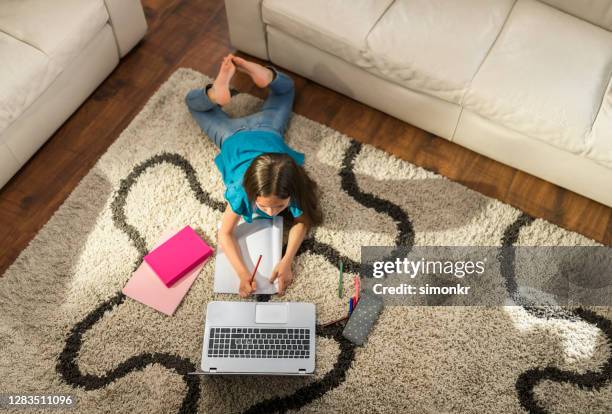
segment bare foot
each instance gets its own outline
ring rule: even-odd
[[[237,70],[244,72],[250,75],[253,81],[258,87],[263,88],[267,87],[269,83],[273,80],[274,76],[273,71],[266,67],[254,62],[248,61],[242,58],[232,55],[232,59],[236,66]]]
[[[232,61],[232,55],[227,55],[223,60],[218,74],[211,87],[208,92],[208,96],[213,102],[222,106],[226,105],[230,102],[231,98],[229,87],[230,81],[234,74],[235,74],[236,68]]]

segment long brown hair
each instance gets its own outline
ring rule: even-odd
[[[249,201],[253,202],[258,196],[266,197],[275,196],[282,199],[291,197],[295,200],[298,207],[303,211],[303,215],[309,226],[319,226],[323,221],[323,217],[319,203],[319,188],[315,181],[310,178],[304,168],[296,163],[292,157],[285,153],[264,153],[255,158],[245,172],[243,179],[243,185]],[[282,216],[291,220],[292,216],[286,213]],[[283,213],[289,210],[285,209]]]

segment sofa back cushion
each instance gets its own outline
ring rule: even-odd
[[[366,36],[393,2],[393,0],[286,0],[264,0],[262,4],[262,19],[265,24],[273,27],[302,41],[359,66],[363,66],[361,52],[365,47]]]
[[[0,0],[0,31],[33,47],[45,54],[54,64],[63,69],[67,66],[100,31],[108,21],[109,17],[103,0]]]
[[[502,31],[471,84],[463,103],[465,108],[503,126],[566,151],[582,156],[590,147],[589,136],[595,120],[602,105],[612,70],[612,33],[583,20],[534,0],[518,0],[515,5]],[[604,126],[607,122],[605,115],[598,116]]]
[[[406,87],[453,103],[460,104],[469,85],[501,30],[514,4],[514,0],[396,0],[381,17],[366,38],[367,48],[363,51],[364,67],[383,78]]]
[[[5,129],[22,114],[25,109],[38,97],[61,72],[61,68],[54,64],[46,54],[24,42],[5,33],[0,30],[0,55],[1,59],[0,68],[0,138]]]
[[[103,0],[0,0],[0,133],[21,115],[47,88],[97,34],[102,30],[109,18]]]
[[[539,0],[544,3],[548,4],[558,9],[592,23],[610,31],[612,31],[612,0]]]

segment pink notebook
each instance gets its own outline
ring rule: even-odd
[[[144,260],[167,287],[171,286],[178,280],[212,255],[213,251],[211,247],[199,237],[197,233],[189,226],[186,226],[176,234],[146,255]]]
[[[173,314],[197,277],[205,262],[202,262],[184,276],[171,287],[166,287],[147,263],[143,261],[123,289],[122,292],[127,296],[154,309],[167,315],[173,315]],[[168,232],[157,245],[159,245],[172,236],[174,232]]]

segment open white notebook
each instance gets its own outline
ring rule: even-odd
[[[277,293],[277,281],[270,283],[269,279],[276,264],[280,261],[282,253],[283,223],[283,216],[276,216],[271,219],[254,216],[252,223],[247,223],[241,218],[235,230],[235,236],[240,248],[245,264],[251,273],[254,268],[261,253],[262,258],[255,275],[256,285],[256,294],[272,294]],[[214,293],[239,293],[239,279],[232,266],[219,244],[216,250],[214,284]],[[218,229],[222,223],[218,223]]]

